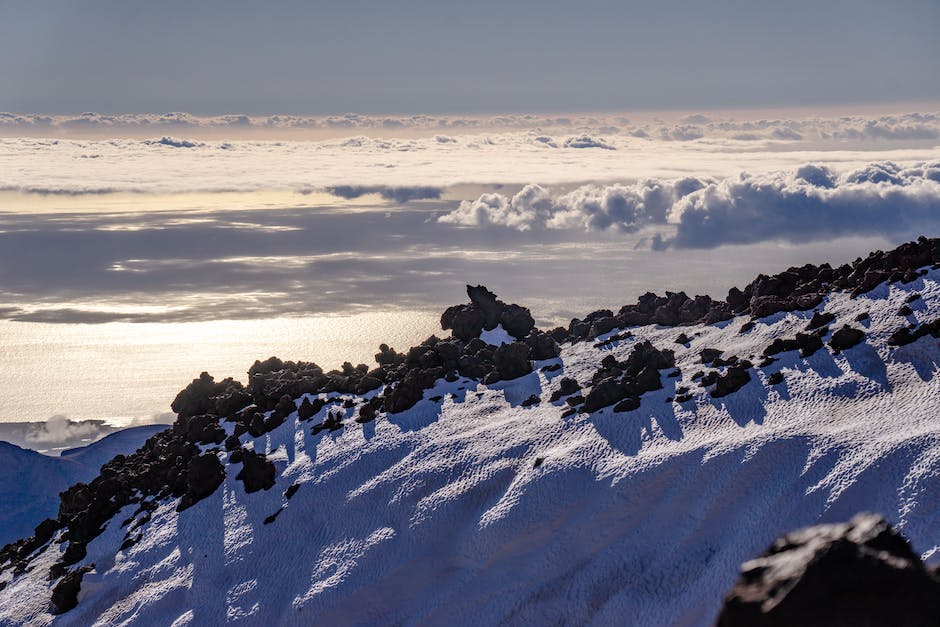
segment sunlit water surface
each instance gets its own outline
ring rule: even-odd
[[[373,365],[378,338],[401,350],[415,344],[439,329],[439,315],[422,312],[377,312],[358,315],[181,323],[50,324],[0,320],[0,356],[5,372],[1,386],[0,423],[39,420],[63,414],[72,419],[102,419],[119,426],[136,422],[169,421],[169,405],[177,392],[202,371],[207,371],[218,379],[230,376],[245,382],[247,370],[255,360],[275,355],[284,359],[313,361],[328,370],[348,361]]]

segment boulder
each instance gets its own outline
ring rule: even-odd
[[[529,348],[525,343],[519,342],[514,342],[510,344],[503,344],[496,349],[493,355],[493,361],[496,372],[501,380],[510,380],[523,376],[532,372],[531,362],[529,360]]]
[[[828,345],[837,353],[857,345],[863,341],[865,337],[865,332],[859,329],[853,328],[847,325],[845,325],[833,333]]]
[[[762,556],[742,564],[740,578],[726,597],[717,621],[719,627],[868,625],[919,626],[940,624],[940,583],[926,568],[906,540],[878,515],[860,514],[847,523],[820,525],[799,530],[781,537]]]
[[[262,490],[266,490],[273,486],[275,482],[275,476],[276,470],[274,464],[265,458],[264,454],[260,454],[248,449],[242,449],[242,469],[235,478],[243,482],[246,492],[250,493]]]

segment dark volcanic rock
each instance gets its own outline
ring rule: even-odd
[[[552,359],[559,356],[560,352],[560,348],[552,336],[534,329],[524,340],[525,344],[530,348],[530,358],[537,361]]]
[[[559,387],[550,397],[550,402],[555,402],[568,395],[573,394],[581,390],[581,386],[573,378],[565,377],[559,381]]]
[[[751,379],[750,375],[747,369],[737,366],[733,366],[728,368],[724,375],[718,377],[715,383],[715,387],[711,392],[711,396],[717,398],[722,397],[735,392],[748,383]]]
[[[709,348],[705,348],[700,351],[700,355],[701,363],[706,364],[710,364],[714,362],[721,356],[723,351],[717,349]]]
[[[906,540],[891,528],[881,517],[871,514],[860,514],[845,524],[820,525],[793,532],[778,539],[765,554],[742,565],[739,579],[726,598],[717,622],[718,627],[805,626],[923,626],[940,624],[940,582],[928,572]]]
[[[586,396],[584,402],[583,411],[587,413],[591,413],[600,409],[616,403],[624,399],[627,395],[627,390],[623,384],[617,379],[611,377],[603,380],[594,386]]]
[[[233,414],[251,402],[251,396],[240,383],[229,378],[217,383],[212,376],[204,371],[176,396],[171,405],[171,409],[183,418],[197,415],[210,413],[225,417]]]
[[[385,390],[383,409],[390,413],[397,413],[409,409],[422,399],[424,390],[432,387],[437,379],[442,373],[442,368],[434,368],[430,369],[415,369],[408,371],[404,378],[394,386]]]
[[[205,453],[192,458],[188,464],[186,476],[187,492],[180,501],[177,510],[182,511],[210,495],[221,485],[225,477],[225,470],[217,456],[211,453]]]
[[[262,490],[266,490],[274,485],[276,470],[274,464],[265,458],[264,454],[259,454],[251,450],[243,449],[242,456],[242,469],[235,478],[243,482],[246,492],[250,493]]]
[[[784,376],[782,372],[778,371],[769,375],[767,380],[769,385],[778,385],[784,381]]]
[[[922,337],[929,335],[935,338],[940,338],[940,317],[936,320],[925,323],[913,328],[903,327],[893,332],[889,339],[890,344],[899,346],[909,344]]]
[[[534,329],[535,325],[534,320],[527,308],[513,304],[505,305],[500,315],[500,323],[505,331],[510,335],[518,339],[523,339]]]
[[[51,612],[54,614],[62,614],[74,608],[78,602],[78,595],[84,574],[93,569],[89,566],[85,566],[68,572],[56,585],[53,589],[51,597]]]
[[[814,334],[797,333],[794,339],[777,338],[762,352],[765,357],[792,350],[800,350],[802,357],[808,357],[824,346],[822,340],[818,335]]]
[[[495,294],[482,285],[474,286],[467,285],[467,293],[473,305],[479,309],[484,315],[484,325],[487,330],[495,328],[499,322],[503,307],[503,303],[497,299]]]
[[[482,310],[474,305],[463,304],[450,307],[442,314],[441,323],[442,329],[452,331],[453,336],[464,341],[479,337],[484,328],[486,318]]]
[[[528,407],[538,405],[541,401],[538,395],[533,394],[519,404],[523,407]]]
[[[842,328],[834,332],[830,338],[829,345],[836,353],[852,347],[863,341],[865,337],[864,331],[844,325]]]
[[[815,312],[810,321],[805,328],[805,330],[810,331],[823,327],[835,320],[836,316],[828,312],[822,313],[818,312]]]
[[[526,344],[519,342],[514,342],[510,344],[504,344],[498,347],[493,355],[493,360],[495,368],[500,380],[510,380],[528,374],[532,372],[532,368],[529,358],[529,348]]]

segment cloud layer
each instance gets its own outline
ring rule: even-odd
[[[728,244],[746,244],[775,240],[802,242],[845,236],[868,236],[925,232],[934,234],[940,226],[940,160],[903,166],[890,162],[877,162],[840,174],[823,165],[808,164],[789,172],[774,172],[755,176],[744,173],[720,180],[693,178],[666,180],[644,180],[632,185],[587,185],[557,196],[539,185],[529,185],[513,196],[489,192],[475,200],[462,202],[456,209],[438,218],[441,223],[477,227],[498,226],[524,231],[535,229],[582,229],[590,231],[614,230],[633,233],[645,227],[668,227],[653,235],[653,247],[708,248]]]
[[[940,112],[916,112],[887,115],[790,118],[780,117],[745,119],[716,115],[692,114],[668,122],[657,118],[632,120],[622,115],[579,115],[565,116],[512,114],[489,116],[454,116],[432,115],[382,116],[351,113],[327,116],[276,115],[254,116],[239,114],[212,116],[198,116],[181,112],[158,114],[103,114],[91,112],[74,115],[21,114],[0,112],[0,132],[53,133],[64,135],[71,133],[168,132],[225,131],[236,135],[241,132],[322,130],[391,132],[403,130],[466,132],[494,130],[542,129],[571,134],[557,144],[579,147],[581,135],[588,135],[589,145],[609,143],[590,137],[594,134],[658,139],[668,141],[689,141],[704,138],[792,141],[808,140],[859,141],[908,141],[940,139]],[[449,135],[436,135],[435,140],[446,144],[453,140]]]

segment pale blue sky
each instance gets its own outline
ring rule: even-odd
[[[885,103],[940,99],[940,3],[936,0],[795,0],[633,1],[587,0],[568,2],[476,0],[472,2],[349,0],[341,2],[305,2],[74,0],[0,0],[0,110],[43,113],[186,111],[199,114],[231,112],[324,114],[354,111],[367,113],[565,111],[710,108]]]

